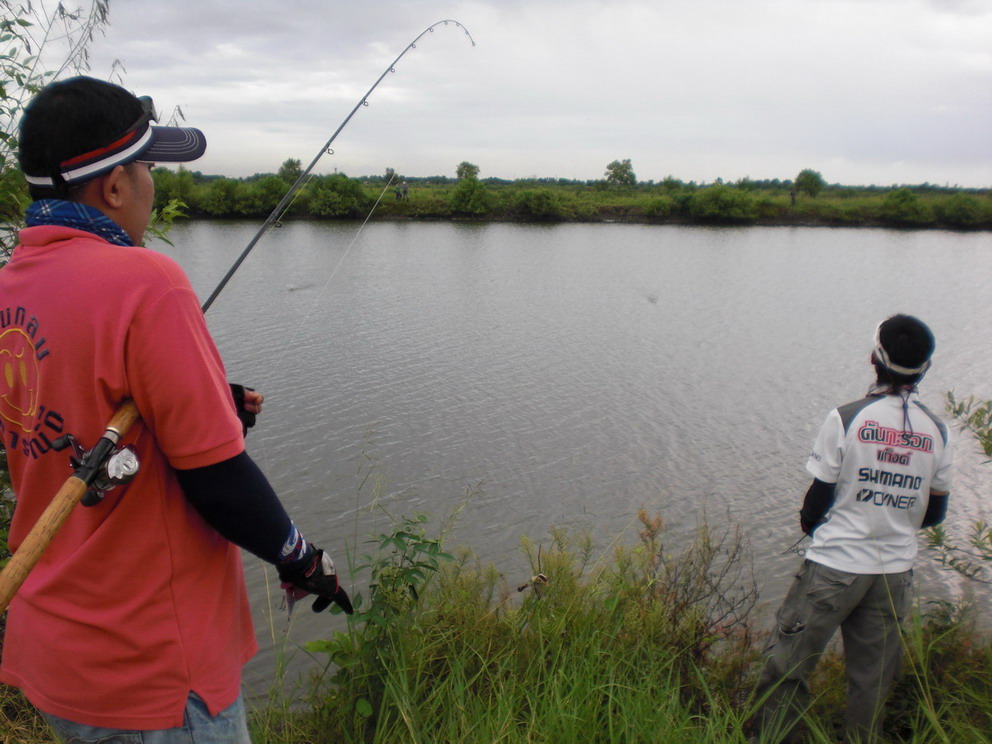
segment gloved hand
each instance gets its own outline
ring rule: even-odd
[[[314,612],[321,613],[334,602],[347,614],[353,614],[353,608],[347,593],[339,584],[333,561],[323,550],[309,546],[305,558],[298,562],[299,568],[278,567],[279,576],[282,582],[281,586],[287,592],[287,602],[291,613],[294,602],[311,594],[316,595],[312,608]]]
[[[261,405],[264,397],[252,388],[233,383],[229,383],[235,403],[235,409],[238,417],[242,424],[243,436],[247,436],[248,429],[255,425],[257,413],[261,412]]]

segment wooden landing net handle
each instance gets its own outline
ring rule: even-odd
[[[90,482],[74,473],[64,483],[0,574],[0,614],[6,610],[14,596],[68,518],[72,510],[84,496],[89,488]],[[101,441],[109,442],[106,454],[117,444],[138,418],[137,408],[132,401],[125,401],[117,410],[107,425]],[[94,477],[99,467],[93,469]]]

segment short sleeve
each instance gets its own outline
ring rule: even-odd
[[[951,488],[953,455],[953,434],[949,429],[947,433],[947,438],[939,459],[931,482],[931,490],[945,493],[949,493]]]
[[[187,469],[211,465],[239,454],[244,448],[241,426],[237,418],[222,361],[207,327],[196,297],[185,276],[178,269],[156,295],[147,298],[133,319],[129,329],[125,354],[129,387],[143,420],[151,427],[161,449],[173,467]]]
[[[839,412],[835,408],[826,418],[815,441],[806,466],[807,471],[815,478],[826,483],[836,483],[839,477],[844,451],[845,433]]]

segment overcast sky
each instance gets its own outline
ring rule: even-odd
[[[166,116],[178,105],[189,123],[208,134],[208,151],[192,169],[234,177],[275,171],[286,158],[299,158],[305,167],[378,77],[417,35],[439,20],[454,19],[472,34],[453,24],[437,27],[399,61],[339,136],[315,170],[319,173],[382,174],[388,166],[407,176],[454,175],[458,162],[478,164],[481,177],[599,179],[610,161],[630,158],[639,181],[660,180],[670,175],[685,181],[793,178],[803,167],[818,170],[828,182],[852,185],[929,183],[992,187],[992,2],[981,0],[299,0],[288,2],[253,0],[111,0],[110,28],[91,45],[92,75],[108,78],[115,58],[124,64],[123,84],[139,94],[150,94]]]

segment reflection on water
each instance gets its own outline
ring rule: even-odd
[[[992,313],[992,241],[987,234],[846,229],[761,228],[719,229],[623,225],[532,226],[386,223],[369,225],[300,223],[274,230],[264,238],[207,315],[232,378],[266,392],[266,410],[248,445],[309,538],[331,549],[341,564],[367,550],[366,535],[387,528],[388,517],[423,511],[443,520],[472,492],[450,538],[500,567],[511,585],[531,572],[518,548],[522,535],[541,541],[555,524],[593,532],[609,560],[608,537],[632,532],[636,511],[643,506],[662,515],[672,535],[685,534],[700,520],[743,523],[752,544],[765,612],[777,605],[797,557],[781,554],[798,536],[798,508],[809,479],[803,468],[810,443],[830,408],[863,395],[871,376],[868,358],[874,324],[895,311],[917,314],[932,326],[938,342],[933,368],[923,386],[924,401],[941,411],[944,390],[992,398],[986,324]],[[176,227],[170,252],[186,267],[200,296],[205,298],[257,229],[255,224],[199,223]],[[963,441],[948,528],[960,536],[972,519],[987,518],[979,456],[969,441]],[[959,583],[921,557],[918,572],[925,597],[959,592]],[[340,619],[300,615],[291,635],[300,641],[325,635]],[[261,627],[264,623],[264,572],[257,560],[246,560]],[[252,668],[271,671],[271,642],[261,628],[263,652]]]

